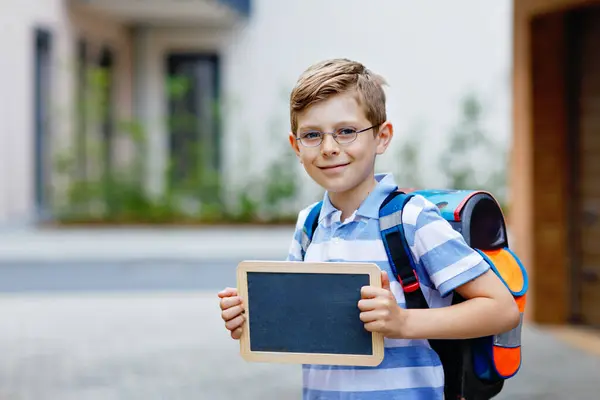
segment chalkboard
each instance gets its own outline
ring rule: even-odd
[[[246,322],[240,342],[241,355],[248,361],[343,365],[372,366],[378,365],[383,360],[383,338],[382,334],[367,332],[359,316],[358,304],[361,288],[368,285],[381,287],[380,269],[374,263],[324,263],[257,261],[244,261],[237,266],[238,292],[244,300],[246,312]]]

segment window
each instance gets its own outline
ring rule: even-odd
[[[167,83],[167,92],[169,108],[169,144],[172,169],[170,175],[172,188],[179,189],[193,193],[203,190],[207,192],[215,191],[218,180],[218,173],[220,164],[219,149],[219,123],[217,102],[218,98],[218,57],[214,55],[200,54],[172,54],[167,57],[168,78]]]
[[[48,203],[50,187],[50,174],[52,166],[50,143],[50,118],[51,80],[52,48],[52,38],[50,32],[42,29],[36,29],[34,41],[34,75],[33,79],[34,95],[34,186],[35,202],[38,212],[45,213],[48,207]]]
[[[102,157],[104,170],[103,172],[106,179],[110,179],[111,175],[113,159],[114,127],[114,104],[113,100],[114,62],[113,52],[107,48],[103,48],[98,63],[98,74],[96,82],[98,93],[98,103],[99,118],[98,122],[100,126],[101,138]]]
[[[114,53],[109,47],[102,47],[95,57],[91,56],[93,47],[82,38],[77,45],[77,77],[75,110],[77,129],[75,137],[77,170],[77,178],[84,181],[100,174],[108,180],[112,171],[113,155],[113,148],[115,136],[114,103],[113,99],[114,87]]]
[[[87,84],[87,68],[88,46],[86,41],[82,39],[77,42],[77,77],[75,111],[77,126],[75,139],[76,147],[76,151],[77,175],[78,179],[85,180],[88,175],[87,157],[86,153],[87,140],[86,142],[87,116],[88,108],[86,107],[87,101],[87,96],[86,92]]]

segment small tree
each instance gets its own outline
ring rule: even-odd
[[[439,168],[446,178],[448,187],[455,189],[480,189],[489,191],[503,204],[506,199],[506,151],[500,144],[493,140],[490,134],[483,126],[483,108],[480,100],[474,94],[468,94],[461,103],[461,119],[451,134],[447,145],[440,158]]]
[[[423,178],[421,172],[421,158],[419,138],[422,137],[422,129],[418,128],[411,132],[410,132],[405,141],[395,152],[396,161],[395,162],[396,168],[395,175],[400,186],[418,188],[423,188]]]

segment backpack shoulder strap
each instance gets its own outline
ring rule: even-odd
[[[322,201],[320,201],[311,209],[306,218],[304,222],[301,239],[301,252],[303,261],[308,247],[312,240],[314,232],[318,226],[318,222],[320,213],[322,206]]]
[[[380,228],[381,236],[388,258],[392,272],[397,278],[402,287],[404,294],[407,308],[429,308],[426,300],[423,294],[416,271],[413,257],[405,237],[402,221],[402,214],[404,207],[413,196],[399,191],[393,191],[385,200],[380,207],[379,213],[380,217]]]

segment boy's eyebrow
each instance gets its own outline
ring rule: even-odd
[[[341,121],[334,124],[333,126],[337,129],[344,127],[355,127],[360,124],[356,121],[344,120],[346,121]],[[311,130],[318,131],[322,131],[324,130],[315,125],[301,125],[298,127],[298,131],[306,131]]]
[[[296,129],[299,131],[310,131],[314,130],[318,131],[321,130],[317,127],[312,125],[308,125],[304,126],[305,125],[301,125]]]

